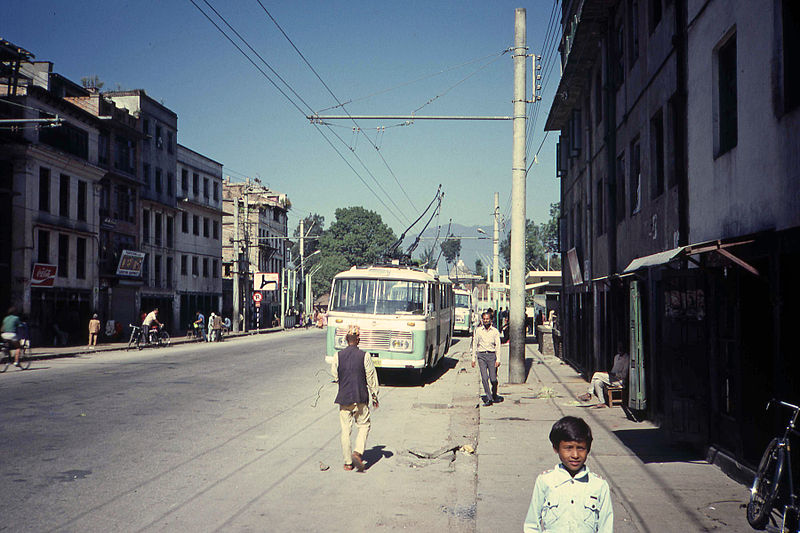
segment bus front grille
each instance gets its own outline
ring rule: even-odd
[[[412,340],[412,333],[409,331],[373,330],[361,329],[360,334],[359,348],[366,351],[373,350],[389,350],[391,339],[405,339]],[[345,335],[347,332],[347,328],[337,328],[336,335]]]

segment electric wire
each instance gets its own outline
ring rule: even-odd
[[[358,124],[346,110],[339,99],[306,58],[276,20],[266,8],[260,0],[256,0],[257,2],[298,54],[313,73],[322,84],[328,92],[342,108],[356,127],[360,130],[360,126]],[[374,143],[365,134],[365,137],[371,144],[405,196],[414,210],[417,209],[407,192],[386,160],[380,152],[378,146]],[[399,212],[403,211],[398,208]],[[390,199],[392,198],[387,194]]]
[[[305,118],[308,114],[291,98],[221,27],[193,0],[189,0],[240,53],[272,84],[302,115]],[[321,129],[317,128],[317,130],[339,156],[350,168],[368,189],[388,211],[393,216],[402,222],[400,218],[382,199],[368,184],[338,149],[333,144],[327,137]],[[214,10],[221,19],[230,27],[226,20]],[[310,111],[312,108],[300,98]],[[262,60],[268,68],[272,69],[262,58]],[[347,144],[337,135],[340,141]],[[240,35],[239,38],[246,42]],[[208,4],[207,0],[203,1]]]

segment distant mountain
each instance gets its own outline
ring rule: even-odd
[[[493,249],[492,237],[493,229],[489,226],[466,226],[453,223],[450,227],[450,233],[454,236],[461,239],[461,252],[460,257],[471,271],[474,271],[476,258],[480,258],[487,270],[491,269]],[[427,229],[421,236],[420,242],[413,254],[413,258],[419,258],[425,248],[431,246],[435,241],[437,256],[440,251],[440,245],[447,235],[447,225],[443,225],[440,229],[435,227]],[[443,255],[439,258],[438,271],[442,274],[447,274],[447,266]],[[415,241],[417,234],[411,236],[407,236],[403,243],[404,251]],[[501,243],[506,236],[501,232],[499,239]],[[502,257],[499,260],[500,268],[504,267]],[[483,234],[476,230],[480,227],[487,233]],[[438,233],[438,240],[434,240]]]

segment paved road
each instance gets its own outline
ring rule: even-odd
[[[375,413],[366,457],[373,464],[366,474],[342,471],[337,414],[332,403],[335,391],[322,358],[324,338],[319,330],[234,339],[218,344],[193,344],[133,352],[105,352],[78,358],[39,361],[27,372],[11,371],[0,376],[0,497],[4,503],[0,531],[302,531],[419,530],[475,531],[475,456],[449,452],[436,459],[421,459],[410,452],[428,453],[477,441],[477,423],[474,406],[474,381],[460,371],[463,364],[451,357],[423,388],[399,375],[384,376],[380,409]],[[457,356],[460,347],[457,343],[450,351]]]

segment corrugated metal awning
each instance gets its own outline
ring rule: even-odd
[[[726,250],[726,248],[751,243],[755,239],[747,239],[738,241],[724,242],[721,240],[716,240],[679,247],[634,259],[624,270],[622,274],[627,274],[643,268],[663,265],[676,260],[688,257],[692,255],[715,251],[755,275],[759,275],[758,271],[753,267],[735,256]]]

